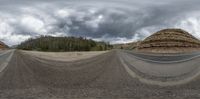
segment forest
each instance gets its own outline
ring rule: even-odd
[[[45,51],[54,52],[74,51],[100,51],[109,50],[113,48],[113,46],[106,42],[98,42],[91,39],[87,39],[82,37],[59,37],[45,36],[41,36],[36,38],[31,38],[23,42],[17,46],[18,49],[27,50]]]

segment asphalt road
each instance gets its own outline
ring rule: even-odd
[[[195,58],[196,58],[200,57],[200,52],[185,53],[181,54],[180,53],[178,54],[173,53],[175,54],[155,54],[145,53],[141,53],[130,51],[123,51],[125,52],[133,55],[137,58],[142,59],[148,61],[162,63],[170,63],[181,62],[191,60]]]
[[[1,74],[1,70],[2,72],[6,66],[7,66],[11,59],[14,52],[14,50],[4,50],[6,51],[1,51],[0,54],[0,72]]]
[[[20,51],[13,50],[4,56],[0,56],[1,59],[6,59],[8,64],[6,66],[0,73],[0,99],[97,99],[101,98],[106,99],[170,99],[200,99],[200,94],[199,63],[200,58],[194,55],[183,58],[190,60],[174,63],[166,63],[158,62],[161,60],[151,61],[146,61],[147,57],[137,58],[139,56],[126,51],[114,50],[104,54],[87,59],[69,62],[62,62],[44,59],[35,57],[24,53]]]
[[[170,56],[164,56],[162,57],[169,58],[173,57],[174,59],[172,62],[171,60],[165,61],[167,60],[163,61],[151,60],[148,58],[151,57],[149,54],[147,58],[143,55],[140,57],[138,53],[137,56],[129,52],[124,51],[120,56],[121,57],[125,60],[128,64],[137,69],[141,72],[144,72],[145,74],[162,77],[174,77],[187,74],[187,73],[191,73],[191,71],[194,71],[198,69],[200,62],[200,57],[197,53],[195,56],[194,54],[192,58],[190,55],[187,59],[185,56],[186,55],[180,55],[174,56],[176,55]],[[184,56],[185,57],[181,59],[183,60],[179,60],[181,58],[178,58],[182,56]],[[152,56],[155,59],[156,56]],[[158,56],[156,57],[160,57],[162,56]],[[178,60],[174,60],[177,59],[179,59]]]

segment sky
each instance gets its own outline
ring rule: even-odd
[[[187,31],[196,37],[200,39],[200,0],[0,0],[0,40],[10,46],[19,44],[24,41],[30,38],[38,37],[42,35],[59,36],[73,36],[80,37],[80,36],[99,41],[104,41],[112,43],[110,44],[122,43],[126,43],[141,40],[155,32],[167,28],[179,28],[183,29]]]

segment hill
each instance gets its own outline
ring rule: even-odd
[[[161,30],[148,37],[141,42],[137,49],[140,51],[146,52],[161,53],[176,53],[189,52],[196,51],[200,49],[200,41],[196,38],[187,32],[181,29],[163,29],[165,30]]]
[[[4,49],[9,47],[4,43],[0,41],[0,49]]]
[[[119,49],[132,50],[136,49],[139,45],[139,43],[142,41],[136,41],[138,42],[134,42],[122,44],[114,44],[113,47],[115,49]]]
[[[90,39],[86,39],[81,37],[77,38],[78,37],[56,37],[46,36],[42,36],[34,39],[32,38],[26,41],[21,43],[21,44],[17,46],[18,49],[29,50],[46,51],[60,52],[65,51],[99,51],[108,50],[112,48],[113,47],[109,44],[104,42],[97,42]]]

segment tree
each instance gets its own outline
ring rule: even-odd
[[[80,37],[76,38],[77,37],[56,37],[46,36],[42,36],[34,39],[33,38],[26,40],[28,41],[23,42],[19,45],[17,47],[18,49],[29,50],[47,51],[92,51],[92,50],[96,51],[103,50],[112,49],[112,45],[108,44],[110,43],[101,42],[97,42],[90,39],[88,39]]]

